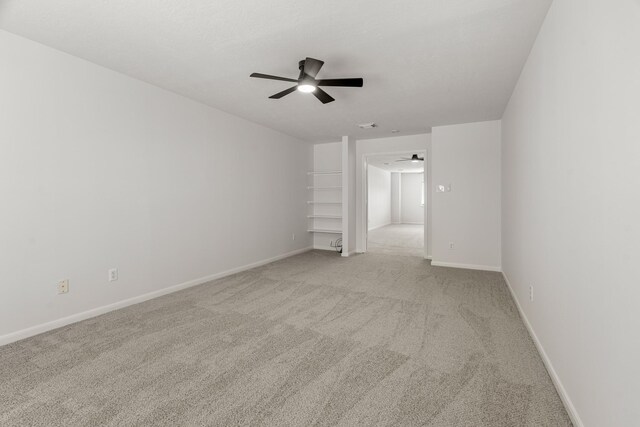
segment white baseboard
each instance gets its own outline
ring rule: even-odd
[[[432,256],[430,255],[426,255],[425,254],[424,259],[431,260],[432,260]]]
[[[431,265],[434,266],[446,267],[466,269],[478,270],[498,272],[501,272],[501,267],[494,266],[480,265],[468,264],[458,263],[444,262],[436,261],[432,261]]]
[[[335,253],[336,249],[336,248],[326,245],[316,245],[311,249],[316,250],[334,251]]]
[[[367,229],[370,231],[378,229],[392,224],[390,223],[384,223],[386,224],[377,225]]]
[[[4,345],[58,328],[74,323],[104,314],[111,311],[139,303],[168,294],[244,271],[264,265],[286,258],[312,250],[312,247],[307,247],[239,267],[192,280],[131,298],[82,312],[7,334],[0,336],[0,346]]]
[[[399,224],[415,225],[424,225],[424,222],[402,222]]]
[[[554,385],[563,403],[572,422],[575,427],[585,427],[578,413],[564,387],[551,362],[535,332],[526,315],[504,271],[502,274],[521,317],[538,351]]]
[[[346,257],[348,257],[355,254],[357,252],[355,250],[348,252],[344,252],[343,250],[343,254],[342,252],[341,256]]]

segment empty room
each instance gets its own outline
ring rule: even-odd
[[[640,425],[640,0],[570,0],[246,1],[0,0],[0,426],[547,426],[630,427]]]
[[[367,179],[365,200],[367,200],[367,240],[366,252],[387,253],[397,255],[401,254],[421,257],[426,255],[424,243],[425,194],[424,187],[424,153],[395,153],[397,154],[375,155],[366,157]]]

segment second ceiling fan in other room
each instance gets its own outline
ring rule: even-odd
[[[423,161],[424,161],[424,157],[420,157],[416,154],[413,154],[411,158],[402,158],[398,160],[395,161],[398,162],[403,162],[410,161],[416,163]]]
[[[299,62],[299,67],[300,73],[298,79],[294,79],[258,73],[252,73],[250,77],[292,82],[298,83],[296,85],[269,97],[272,99],[279,99],[297,90],[306,93],[313,93],[315,97],[324,104],[336,100],[319,87],[322,86],[351,87],[363,87],[363,78],[318,79],[316,77],[324,62],[316,59],[307,57]]]

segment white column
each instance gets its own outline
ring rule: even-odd
[[[342,225],[342,244],[343,242],[342,256],[346,257],[354,253],[356,248],[356,197],[355,193],[356,177],[356,139],[351,136],[343,136],[342,141],[342,206],[343,212]]]

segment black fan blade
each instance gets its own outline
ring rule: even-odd
[[[323,67],[324,62],[316,59],[307,57],[305,60],[303,69],[302,71],[310,77],[315,78],[319,71]]]
[[[275,94],[269,97],[271,99],[279,99],[286,95],[287,95],[295,91],[297,87],[297,85],[290,88]]]
[[[329,86],[350,87],[363,87],[363,78],[344,78],[342,79],[326,79],[318,80],[317,86]]]
[[[424,161],[424,158],[418,158],[420,157],[413,158],[414,157],[410,158],[405,158],[397,160],[395,161],[398,162],[403,162],[410,161],[415,162],[420,161]]]
[[[311,93],[313,93],[323,104],[329,103],[335,100],[335,99],[331,97],[331,96],[321,89],[316,87],[315,91]]]
[[[288,78],[270,75],[263,74],[259,73],[253,73],[249,76],[251,77],[258,78],[275,80],[291,82],[297,82],[297,80]]]

